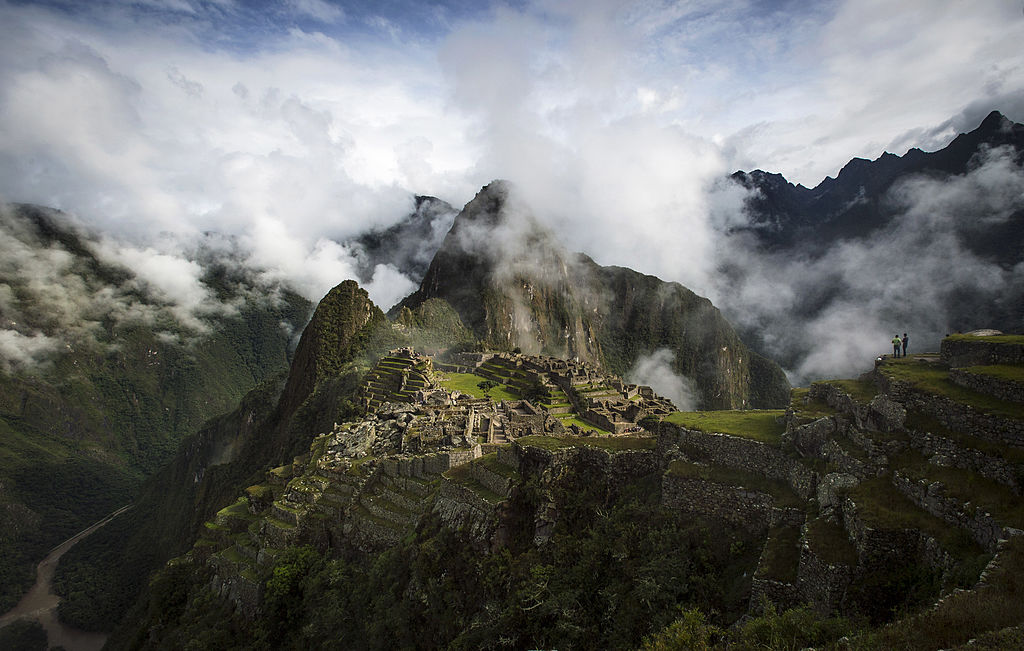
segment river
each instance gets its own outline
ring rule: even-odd
[[[131,507],[130,505],[118,510],[57,546],[49,554],[37,567],[37,580],[30,590],[14,608],[0,617],[0,628],[19,619],[36,619],[47,632],[49,647],[62,646],[69,651],[100,651],[107,639],[107,634],[82,631],[63,624],[58,618],[56,609],[61,598],[53,593],[52,584],[55,569],[61,556],[77,543]]]

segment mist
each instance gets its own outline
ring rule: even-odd
[[[661,348],[648,355],[643,355],[638,358],[624,379],[631,383],[649,386],[658,394],[672,401],[679,411],[692,411],[696,409],[697,401],[697,394],[692,380],[675,372],[672,367],[675,360],[675,354],[670,350]]]
[[[764,352],[784,365],[794,385],[826,377],[852,377],[871,368],[874,357],[890,351],[889,343],[894,334],[910,334],[909,352],[938,351],[939,341],[948,333],[969,331],[1009,322],[1015,331],[1024,331],[1020,308],[1024,301],[1024,262],[999,260],[984,254],[983,233],[1019,218],[1024,204],[1024,169],[1015,160],[1015,152],[996,148],[976,156],[968,173],[946,179],[914,177],[895,185],[884,199],[898,211],[891,227],[863,238],[834,242],[816,259],[761,253],[748,235],[720,234],[717,257],[727,263],[711,296],[739,329],[759,339]]]
[[[904,214],[897,236],[838,244],[816,260],[781,259],[759,253],[733,231],[744,224],[744,191],[724,180],[737,169],[765,169],[812,187],[854,157],[943,146],[993,108],[1024,122],[1024,60],[1020,7],[1004,2],[976,2],[968,13],[955,1],[793,3],[525,2],[512,5],[439,3],[429,10],[338,2],[260,4],[181,1],[170,3],[0,3],[0,200],[60,208],[97,234],[96,255],[134,271],[129,286],[87,289],[82,303],[56,249],[35,261],[62,322],[79,313],[88,325],[105,301],[123,318],[153,318],[154,309],[200,333],[205,319],[230,312],[203,284],[196,247],[215,233],[231,242],[232,261],[251,270],[261,287],[288,286],[315,302],[342,279],[359,278],[377,304],[386,309],[415,289],[418,277],[393,265],[371,263],[357,241],[362,234],[389,228],[414,213],[416,195],[435,195],[458,209],[494,178],[511,179],[536,217],[571,251],[583,251],[600,264],[626,266],[682,284],[712,299],[765,352],[783,361],[795,381],[856,371],[897,332],[909,331],[913,350],[964,324],[947,323],[943,305],[993,299],[1019,286],[1020,272],[963,250],[969,232],[942,225],[948,188],[909,184],[892,197]],[[998,195],[995,162],[963,182],[958,194],[969,208],[971,190]],[[7,339],[30,361],[48,346],[29,329]],[[418,241],[408,257],[428,260],[440,237]],[[131,292],[145,292],[152,303],[130,302]]]

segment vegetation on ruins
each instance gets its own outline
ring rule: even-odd
[[[781,421],[784,411],[780,410],[725,410],[706,412],[677,412],[669,415],[664,421],[677,425],[707,432],[730,434],[747,438],[770,444],[778,444],[785,428]]]
[[[452,310],[435,298],[389,322],[355,283],[342,283],[322,301],[295,353],[291,377],[262,383],[235,411],[215,419],[193,437],[132,510],[72,550],[56,576],[63,618],[84,628],[108,630],[119,620],[110,648],[650,648],[801,648],[842,644],[849,648],[933,648],[977,637],[1005,643],[1024,619],[1017,597],[1024,448],[1006,442],[1021,430],[1018,403],[963,386],[963,374],[994,377],[1011,398],[1020,367],[1003,359],[952,370],[947,358],[925,355],[879,362],[874,372],[858,379],[822,382],[791,392],[788,409],[678,412],[661,397],[584,362],[489,350],[468,338]],[[951,609],[972,599],[986,607]]]

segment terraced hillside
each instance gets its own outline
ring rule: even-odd
[[[940,648],[1024,623],[1024,608],[1006,602],[1021,580],[1006,569],[1020,566],[1024,524],[1024,399],[1021,337],[947,338],[940,354],[881,359],[873,372],[859,380],[823,382],[793,392],[792,406],[783,412],[710,412],[672,415],[660,426],[661,444],[673,458],[663,479],[662,498],[683,512],[732,521],[764,533],[765,543],[751,587],[750,611],[760,613],[769,602],[778,610],[810,603],[817,612],[867,616],[878,625],[901,613],[923,611],[860,637],[866,648]],[[989,606],[956,611],[971,599]]]
[[[204,538],[179,562],[204,579],[191,589],[215,588],[236,627],[292,631],[297,644],[317,644],[326,634],[321,592],[305,592],[301,614],[282,615],[280,578],[291,575],[353,607],[364,597],[344,581],[384,582],[386,594],[374,596],[362,623],[335,622],[371,647],[410,627],[450,622],[433,643],[476,646],[512,630],[514,644],[570,648],[676,639],[682,629],[725,648],[756,646],[780,626],[792,626],[793,644],[824,646],[846,635],[850,648],[949,649],[982,638],[999,648],[1012,647],[1024,623],[1024,507],[1024,429],[1016,341],[948,339],[941,354],[882,360],[862,379],[824,382],[794,391],[789,409],[675,413],[642,421],[647,430],[637,435],[574,436],[547,428],[559,416],[548,414],[504,443],[481,434],[498,406],[485,399],[432,407],[388,402],[359,421],[344,423],[315,439],[308,453],[275,470],[207,524]],[[577,374],[564,399],[550,391],[539,404],[554,405],[602,391],[599,381]],[[505,360],[488,363],[484,373],[513,386],[516,368]],[[604,630],[588,616],[613,612],[616,624]],[[678,590],[714,585],[712,592]],[[727,630],[744,613],[748,623]],[[378,623],[385,612],[394,615],[392,623]]]
[[[413,401],[417,392],[431,388],[434,384],[432,371],[429,359],[414,354],[411,349],[401,349],[382,357],[364,379],[362,392],[364,404],[371,411],[386,402],[408,403]]]

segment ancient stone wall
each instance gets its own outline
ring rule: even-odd
[[[504,476],[491,470],[481,463],[474,463],[470,465],[470,476],[492,492],[507,498],[510,492],[512,481],[510,477]]]
[[[837,430],[836,419],[830,416],[817,419],[809,423],[788,428],[784,437],[790,441],[801,455],[808,457],[816,457],[821,458],[823,453],[822,449],[826,442],[836,434]]]
[[[455,530],[464,529],[471,539],[488,545],[496,524],[495,507],[471,489],[443,477],[433,509],[447,526]]]
[[[778,612],[797,606],[800,598],[796,584],[780,581],[755,574],[752,578],[749,607],[748,611],[750,615],[759,616],[763,614],[767,604],[773,604]]]
[[[1004,528],[995,521],[990,514],[981,510],[965,510],[963,503],[956,499],[945,495],[944,485],[940,482],[913,481],[901,472],[897,470],[893,476],[893,484],[903,494],[925,511],[951,524],[965,529],[980,546],[990,553],[996,550],[999,540],[1005,537]]]
[[[812,495],[815,489],[815,477],[813,472],[797,460],[789,457],[778,447],[752,440],[726,434],[710,433],[673,426],[667,426],[672,429],[662,429],[661,432],[674,432],[679,448],[685,453],[694,457],[698,460],[711,459],[715,464],[786,481],[801,498],[806,499]]]
[[[911,445],[918,449],[936,465],[954,467],[972,471],[1009,487],[1019,494],[1021,490],[1020,481],[1022,470],[1002,458],[991,456],[975,448],[964,448],[951,439],[941,435],[915,430],[909,430]]]
[[[1024,344],[1015,344],[1001,343],[979,339],[965,340],[945,339],[941,342],[940,351],[940,358],[951,367],[1006,364],[1013,365],[1024,365]]]
[[[449,460],[449,466],[453,467],[468,463],[479,456],[479,450],[469,449],[455,449],[457,450],[452,450],[447,453]]]
[[[773,499],[771,495],[761,492],[701,479],[680,477],[667,472],[662,478],[662,505],[679,513],[696,514],[714,520],[721,520],[738,525],[756,533],[763,533],[769,528],[772,519]]]
[[[950,370],[950,380],[954,383],[974,391],[1012,402],[1024,404],[1024,386],[1010,380],[983,374],[971,372],[955,368]]]
[[[869,526],[859,515],[854,501],[848,497],[843,500],[841,511],[844,525],[858,554],[858,573],[871,572],[872,568],[889,566],[894,563],[920,562],[945,574],[956,566],[956,560],[949,555],[934,538],[917,529],[877,529]]]
[[[882,377],[878,380],[884,384],[888,393],[912,410],[919,410],[932,415],[946,427],[955,431],[970,432],[983,439],[1009,445],[1024,446],[1024,421],[1007,418],[981,412],[971,406],[960,403],[946,397],[920,391],[906,383]]]
[[[801,546],[797,584],[799,603],[810,603],[817,612],[825,614],[841,610],[848,588],[853,578],[853,568],[846,565],[831,564],[821,559],[805,540]]]

